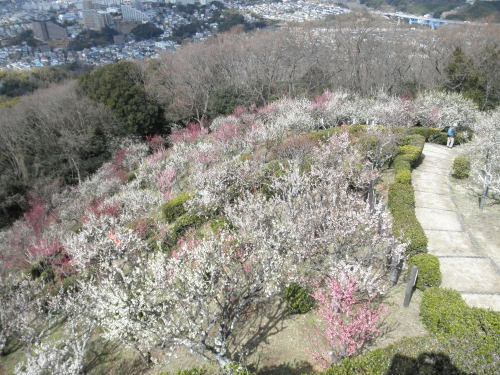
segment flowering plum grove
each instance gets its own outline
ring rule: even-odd
[[[25,218],[0,235],[2,262],[16,273],[8,276],[5,266],[0,275],[0,350],[4,350],[15,342],[23,347],[27,360],[15,368],[15,374],[80,374],[83,368],[85,351],[97,328],[103,339],[116,340],[135,350],[147,365],[154,358],[166,358],[178,346],[231,372],[235,368],[233,338],[239,334],[242,316],[253,304],[279,298],[284,286],[299,282],[317,285],[313,296],[318,300],[320,317],[325,320],[325,345],[313,350],[313,359],[328,362],[354,354],[366,340],[377,334],[376,322],[383,314],[383,307],[373,305],[373,296],[384,292],[389,259],[400,263],[406,246],[392,236],[391,222],[381,204],[368,204],[367,191],[396,152],[403,128],[416,124],[442,126],[466,113],[471,122],[477,115],[463,98],[451,107],[452,97],[433,102],[425,96],[417,101],[380,95],[368,100],[348,94],[327,92],[313,100],[285,98],[264,107],[237,108],[233,114],[200,126],[195,124],[173,131],[168,140],[158,136],[148,138],[146,144],[132,138],[118,141],[115,156],[90,178],[67,190],[54,189],[48,198],[35,200]],[[183,215],[169,224],[161,219],[160,206],[168,199],[189,192]],[[306,134],[345,123],[370,123],[356,138],[341,126],[324,142]],[[222,219],[231,224],[213,232],[203,222]],[[60,340],[46,339],[62,321],[65,333]],[[178,235],[175,229],[191,219],[199,225]],[[496,160],[491,150],[491,164]]]

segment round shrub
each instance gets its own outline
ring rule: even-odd
[[[403,154],[415,154],[417,155],[421,153],[421,148],[413,145],[406,145],[400,147],[400,153]]]
[[[411,171],[407,170],[401,170],[396,173],[395,180],[396,183],[407,184],[411,184]]]
[[[166,222],[171,223],[181,216],[186,213],[184,207],[184,203],[190,198],[189,193],[185,193],[178,196],[163,204],[161,208]]]
[[[198,229],[206,220],[196,215],[191,215],[187,213],[179,217],[171,231],[170,235],[173,241],[177,241],[181,237],[191,228]]]
[[[425,290],[420,306],[420,313],[424,325],[431,333],[442,333],[462,336],[467,334],[467,332],[472,332],[476,330],[470,309],[458,291],[445,288],[433,287]]]
[[[436,256],[429,254],[422,253],[411,256],[408,264],[409,272],[414,264],[418,269],[418,275],[416,283],[417,288],[423,291],[427,288],[432,287],[437,287],[441,284],[442,276],[440,269],[440,264],[438,259]]]
[[[471,169],[470,167],[470,163],[467,157],[463,156],[462,156],[455,158],[453,164],[453,174],[456,178],[461,179],[467,178],[469,175]]]
[[[313,303],[313,299],[309,294],[306,289],[296,284],[292,284],[286,287],[285,294],[285,298],[290,309],[294,313],[304,313],[309,312],[311,308]]]

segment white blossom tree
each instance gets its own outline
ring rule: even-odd
[[[496,110],[481,117],[474,128],[474,136],[473,140],[468,146],[468,153],[471,166],[471,176],[478,182],[485,185],[497,193],[500,193],[500,111]]]

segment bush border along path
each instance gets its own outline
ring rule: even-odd
[[[461,215],[453,200],[450,182],[453,161],[460,152],[455,148],[449,149],[444,146],[426,143],[424,149],[424,155],[423,162],[413,171],[412,178],[415,190],[416,215],[423,227],[428,241],[428,252],[434,255],[439,259],[442,276],[442,287],[452,288],[460,292],[467,303],[477,307],[492,308],[500,311],[500,270],[496,262],[480,249],[472,235],[465,225]]]
[[[396,174],[396,182],[389,185],[388,202],[388,206],[393,217],[393,228],[394,232],[397,237],[402,236],[403,240],[409,242],[406,254],[411,255],[427,252],[427,238],[423,229],[415,214],[415,198],[413,186],[411,184],[411,177],[408,179],[408,173],[411,176],[411,171],[421,157],[425,142],[425,138],[420,135],[407,135],[404,140],[404,144],[400,148],[400,153],[395,159],[393,163],[394,170]]]

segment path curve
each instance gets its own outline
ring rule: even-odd
[[[423,150],[423,161],[412,173],[412,182],[415,192],[416,215],[423,227],[428,240],[428,252],[438,257],[441,265],[442,279],[441,287],[452,288],[460,292],[469,305],[494,309],[500,311],[500,267],[488,255],[481,251],[472,235],[465,225],[460,213],[456,207],[451,193],[450,182],[453,161],[460,153],[455,149],[449,149],[445,146],[426,143]]]

